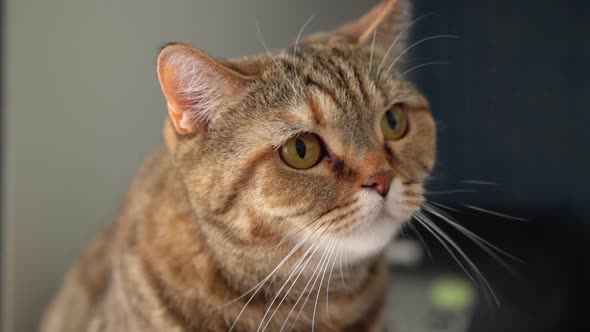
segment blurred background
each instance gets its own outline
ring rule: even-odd
[[[155,72],[155,60],[159,46],[168,41],[188,42],[216,56],[229,57],[263,52],[263,46],[257,36],[256,21],[269,48],[287,47],[295,38],[304,22],[314,13],[317,17],[308,25],[307,32],[323,30],[358,16],[379,1],[341,0],[155,1],[3,0],[2,31],[2,237],[2,331],[35,331],[41,312],[58,286],[62,275],[94,233],[114,217],[128,185],[145,155],[161,143],[161,125],[166,112]],[[409,65],[448,60],[447,66],[426,66],[412,72],[413,79],[430,100],[439,126],[439,163],[429,187],[431,201],[453,208],[447,212],[472,231],[525,261],[525,265],[506,259],[521,277],[513,277],[499,263],[442,220],[436,221],[469,255],[489,281],[501,303],[496,306],[482,287],[472,308],[461,312],[468,331],[568,331],[586,319],[590,217],[589,172],[590,78],[589,5],[581,1],[520,0],[446,1],[415,0],[415,16],[432,13],[414,26],[412,41],[439,34],[453,34],[460,38],[428,41],[412,49]],[[417,314],[416,324],[404,329],[408,331],[451,331],[451,324],[442,322],[425,292],[438,275],[464,275],[437,240],[417,225],[433,257],[395,268],[399,276],[396,311],[391,314],[403,320],[402,310]],[[527,219],[527,221],[490,214],[488,210]],[[418,240],[417,234],[409,230],[405,238]]]

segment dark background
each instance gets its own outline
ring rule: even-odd
[[[521,274],[521,281],[517,280],[486,254],[479,251],[458,233],[446,228],[459,244],[467,248],[497,291],[502,304],[499,308],[480,302],[471,331],[571,331],[576,326],[585,326],[589,276],[588,267],[590,212],[587,204],[590,200],[590,159],[588,155],[590,139],[590,99],[587,94],[590,89],[590,26],[589,3],[581,1],[496,0],[492,1],[422,1],[416,6],[415,15],[435,13],[416,24],[412,40],[439,34],[451,34],[460,37],[455,40],[444,39],[429,41],[415,48],[411,57],[423,62],[445,60],[449,65],[424,67],[413,72],[417,84],[430,99],[439,127],[439,161],[430,188],[434,190],[464,189],[472,192],[429,196],[433,200],[467,212],[451,214],[474,232],[525,260],[525,264],[510,262]],[[464,203],[529,219],[525,221],[509,220],[464,208]],[[433,266],[448,256],[439,245]],[[472,184],[472,180],[493,182],[498,185]],[[426,241],[430,244],[437,242],[431,237]]]

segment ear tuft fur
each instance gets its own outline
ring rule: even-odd
[[[370,46],[375,39],[375,47],[379,47],[388,48],[395,39],[395,44],[391,54],[399,54],[406,46],[407,34],[406,27],[410,24],[411,16],[411,6],[409,0],[383,0],[358,19],[344,24],[334,30],[329,32],[316,34],[306,38],[304,42],[327,42],[335,40],[362,46]]]
[[[189,45],[173,43],[166,46],[162,49],[158,57],[158,75],[162,89],[167,100],[169,115],[176,130],[181,134],[194,133],[209,126],[219,112],[228,105],[234,102],[242,95],[249,78],[242,75],[221,64],[201,50],[194,48]]]

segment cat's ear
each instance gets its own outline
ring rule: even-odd
[[[163,48],[158,57],[157,68],[160,84],[167,101],[168,113],[176,132],[182,135],[206,130],[211,123],[223,108],[238,100],[243,94],[250,78],[244,76],[225,66],[211,57],[201,50],[192,47],[186,44],[172,44]]]
[[[406,36],[400,35],[409,23],[411,18],[411,6],[409,0],[383,0],[362,16],[355,20],[344,24],[330,32],[311,36],[311,40],[331,39],[335,37],[339,40],[343,40],[351,44],[369,46],[375,41],[376,46],[388,46],[395,40],[396,43],[395,48],[403,49]]]

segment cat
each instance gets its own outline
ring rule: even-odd
[[[160,51],[157,63],[158,78],[166,101],[168,115],[163,128],[164,145],[146,159],[130,188],[117,219],[92,241],[77,264],[67,273],[61,289],[43,315],[41,332],[86,331],[382,331],[389,272],[382,251],[423,202],[423,183],[434,167],[436,128],[427,99],[397,71],[405,52],[411,10],[409,0],[384,0],[358,19],[328,32],[316,33],[297,41],[291,48],[272,53],[220,61],[187,44],[168,44]]]

